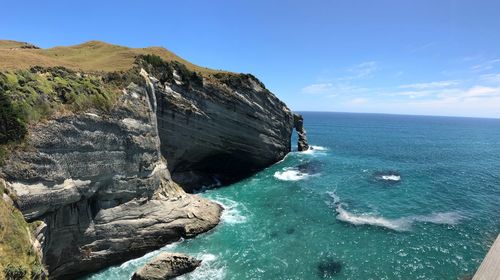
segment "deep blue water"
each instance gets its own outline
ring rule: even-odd
[[[292,152],[282,161],[250,178],[230,186],[206,191],[200,195],[220,201],[226,208],[222,223],[214,230],[196,238],[165,247],[161,250],[185,252],[205,260],[201,267],[182,279],[462,279],[473,274],[496,236],[500,231],[500,119],[484,119],[341,113],[320,113],[304,112],[304,117],[310,143],[316,148],[305,153]],[[154,252],[142,258],[128,262],[93,275],[88,279],[128,279],[135,270],[158,252]]]

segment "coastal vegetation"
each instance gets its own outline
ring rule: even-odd
[[[55,114],[60,114],[83,111],[91,108],[101,111],[110,111],[120,92],[118,85],[111,82],[107,83],[100,75],[81,73],[62,67],[33,67],[28,70],[5,71],[0,73],[0,120],[0,165],[8,152],[7,146],[24,141],[27,131],[27,127],[31,124],[42,121]]]
[[[0,258],[0,279],[12,280],[31,279],[45,279],[45,273],[39,257],[32,245],[31,238],[31,231],[39,224],[36,222],[29,224],[25,221],[20,211],[13,205],[0,198],[0,254],[3,258]],[[5,189],[3,181],[0,181],[0,197],[4,195]]]

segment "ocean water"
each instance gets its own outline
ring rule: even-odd
[[[282,161],[245,180],[230,186],[205,191],[200,195],[220,202],[225,208],[221,224],[211,232],[167,246],[160,250],[185,252],[203,259],[202,267],[179,278],[182,279],[465,279],[474,273],[500,229],[500,120],[484,119],[337,113],[306,113],[304,117],[310,143],[314,145],[312,150],[302,153],[292,152]],[[156,251],[145,256],[91,275],[87,279],[112,280],[129,279],[133,272],[160,251]]]

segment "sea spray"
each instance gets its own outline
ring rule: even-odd
[[[285,181],[297,181],[305,179],[309,176],[309,174],[301,172],[298,170],[294,168],[284,168],[283,171],[278,171],[274,173],[274,177],[280,180]]]
[[[311,145],[308,150],[300,152],[296,152],[302,155],[326,155],[328,148],[321,146],[317,146]]]
[[[224,264],[220,261],[218,256],[212,254],[204,253],[194,255],[196,258],[202,260],[201,265],[197,269],[190,273],[178,277],[175,279],[184,280],[203,280],[207,279],[214,280],[220,280],[225,279],[226,273],[226,269]]]
[[[181,238],[180,240],[174,243],[169,244],[157,250],[150,252],[146,254],[141,257],[124,262],[120,265],[108,267],[107,269],[97,273],[93,274],[81,279],[81,280],[114,279],[130,279],[134,272],[158,255],[162,252],[170,252],[175,250],[179,243],[183,242],[184,239]]]
[[[244,205],[233,200],[227,198],[219,197],[215,197],[211,199],[220,204],[224,209],[221,216],[221,222],[229,224],[238,224],[247,222],[248,211]]]

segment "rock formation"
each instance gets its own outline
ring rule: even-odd
[[[201,264],[201,261],[189,256],[183,254],[175,253],[161,253],[150,262],[141,268],[132,276],[132,280],[164,280],[171,279],[194,270]]]
[[[298,151],[305,151],[309,149],[309,144],[308,144],[306,131],[303,125],[303,119],[302,115],[298,114],[294,113],[296,114],[293,114],[293,126],[297,132],[298,136]]]
[[[23,101],[26,92],[38,102],[48,102],[42,107],[32,107],[42,112],[45,107],[55,107],[72,99],[89,102],[109,100],[103,108],[78,111],[62,110],[37,123],[26,123],[27,134],[23,143],[10,151],[0,167],[0,178],[5,179],[8,193],[27,221],[41,221],[35,232],[50,279],[71,279],[138,256],[184,237],[188,238],[211,229],[219,223],[222,207],[213,202],[188,193],[204,185],[233,182],[281,160],[290,150],[290,140],[293,126],[299,134],[299,150],[308,149],[301,116],[292,114],[286,105],[270,92],[252,75],[212,71],[202,74],[194,72],[177,62],[167,62],[154,55],[139,57],[133,69],[92,78],[83,73],[71,73],[71,83],[65,82],[66,70],[57,68],[52,76],[34,72],[28,75],[31,83],[42,85],[24,91],[28,83],[4,86],[14,95],[18,91],[17,101]],[[109,102],[110,92],[103,94],[99,87],[104,83],[113,83],[112,75],[124,78],[127,84],[115,102]],[[87,90],[80,90],[85,83],[92,87]],[[36,106],[40,103],[26,104],[26,106]],[[42,55],[44,50],[34,50]]]
[[[16,151],[2,168],[2,176],[7,180],[7,187],[16,199],[17,204],[27,220],[42,220],[46,225],[41,238],[45,262],[51,278],[72,279],[76,276],[141,255],[184,237],[190,237],[213,228],[218,222],[222,208],[217,204],[197,196],[186,194],[170,177],[165,159],[160,154],[154,106],[150,101],[146,88],[131,85],[124,92],[117,108],[105,116],[92,113],[62,116],[32,127],[28,139],[29,149]]]
[[[173,179],[189,191],[196,188],[221,182],[226,184],[250,175],[282,159],[290,150],[290,141],[293,123],[292,113],[285,104],[265,88],[263,84],[251,75],[219,73],[198,83],[188,76],[174,75],[173,81],[163,83],[157,82],[155,86],[158,103],[157,115],[162,154],[168,159]]]

